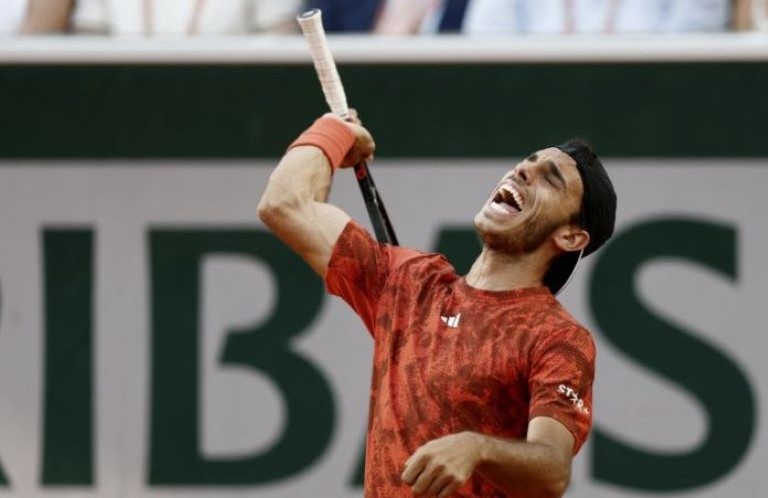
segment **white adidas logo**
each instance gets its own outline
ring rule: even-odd
[[[442,316],[440,317],[443,322],[446,323],[448,327],[453,328],[457,328],[459,325],[461,314],[461,313],[456,314],[458,315],[452,316]]]

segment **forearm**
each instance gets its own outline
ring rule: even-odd
[[[326,202],[331,182],[331,170],[327,160],[320,149],[310,146],[299,146],[289,150],[272,173],[258,206],[258,216],[279,238],[293,247],[296,251],[301,251],[302,247],[296,247],[292,240],[306,238],[303,235],[317,226],[317,203]]]
[[[520,441],[508,441],[479,434],[481,461],[475,471],[504,492],[520,496],[527,496],[539,498],[560,498],[565,491],[570,477],[570,459],[554,446],[544,443]]]
[[[322,151],[312,146],[299,146],[293,148],[285,155],[271,175],[258,207],[258,214],[263,223],[281,240],[300,256],[321,276],[325,275],[333,246],[349,219],[348,215],[339,209],[325,202],[327,197],[332,177],[329,163]]]
[[[332,170],[325,155],[319,148],[311,146],[299,146],[291,149],[286,153],[270,176],[267,186],[260,202],[260,208],[268,206],[298,209],[312,202],[325,202],[329,193],[332,177]]]
[[[361,127],[351,123],[346,123],[336,116],[328,114],[318,119],[293,142],[272,174],[260,206],[260,212],[268,207],[275,208],[286,208],[292,210],[306,208],[314,202],[325,202],[329,191],[332,173],[336,169],[344,166],[344,160],[357,151],[356,146],[363,145],[362,149],[372,149],[372,139],[369,133]],[[363,138],[362,144],[358,144],[358,135]]]
[[[326,203],[334,169],[351,165],[373,153],[374,146],[372,136],[363,127],[355,123],[346,123],[336,116],[325,115],[304,132],[293,143],[271,175],[258,207],[258,216],[271,231],[301,257],[321,276],[325,275],[335,243],[350,219],[348,215],[338,208]]]

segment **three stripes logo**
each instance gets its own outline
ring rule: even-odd
[[[443,322],[447,324],[448,327],[453,328],[457,328],[459,325],[460,320],[461,316],[461,313],[456,314],[458,315],[452,316],[442,316],[440,317]]]

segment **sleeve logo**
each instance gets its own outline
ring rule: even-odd
[[[558,392],[566,396],[576,408],[577,410],[589,415],[589,410],[588,408],[575,390],[568,386],[562,384],[558,386]]]

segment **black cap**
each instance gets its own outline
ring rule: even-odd
[[[583,191],[579,224],[590,234],[590,243],[581,251],[570,252],[560,256],[553,262],[544,277],[544,283],[554,295],[563,288],[573,273],[582,255],[586,256],[594,252],[608,240],[614,231],[617,199],[612,183],[602,164],[588,144],[582,140],[574,139],[555,146],[575,160],[582,182]]]

